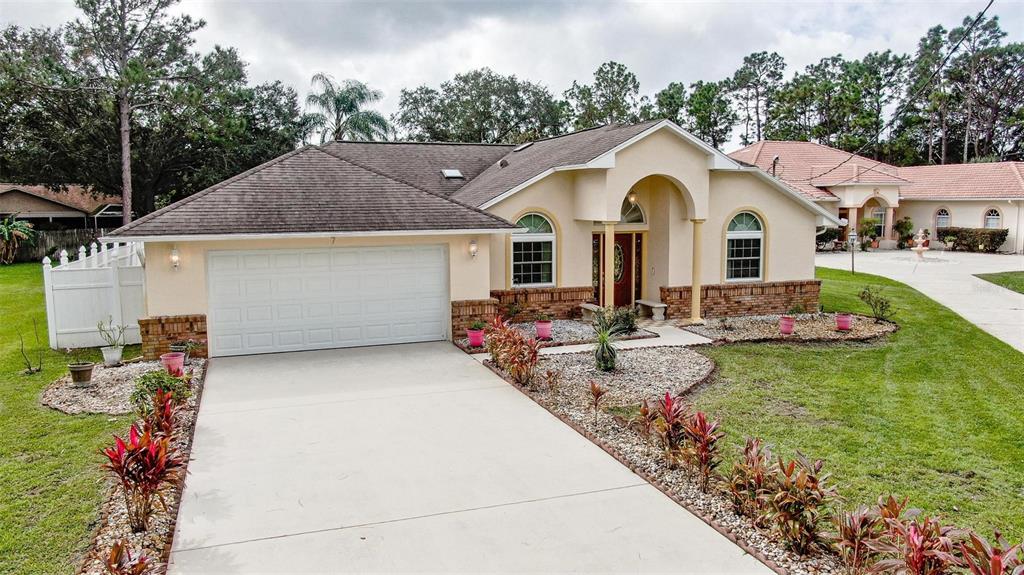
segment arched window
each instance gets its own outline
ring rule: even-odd
[[[943,228],[947,228],[951,226],[951,216],[949,211],[945,208],[939,208],[935,213],[935,225],[936,229]]]
[[[987,229],[997,229],[1001,227],[1001,213],[996,209],[993,208],[986,211],[984,222],[984,227]]]
[[[529,213],[519,219],[517,223],[519,227],[527,229],[527,233],[512,234],[512,261],[511,265],[512,285],[518,287],[541,286],[552,286],[555,282],[555,235],[553,226],[547,218],[537,213]]]
[[[726,237],[727,241],[726,252],[726,279],[736,281],[762,280],[764,235],[762,223],[755,214],[748,212],[741,212],[734,217],[728,225]]]
[[[623,201],[620,211],[620,223],[627,224],[640,224],[645,223],[645,216],[638,202],[631,202],[628,197]]]

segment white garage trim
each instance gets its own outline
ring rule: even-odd
[[[238,355],[443,340],[447,339],[450,325],[448,245],[435,245],[415,245],[252,250],[212,250],[207,253],[208,336],[210,356]]]

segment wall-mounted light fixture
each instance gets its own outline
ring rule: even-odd
[[[473,259],[476,257],[478,252],[478,245],[477,240],[474,239],[470,241],[469,248],[469,253]]]
[[[627,196],[627,198],[630,204],[636,204],[637,202],[637,194],[634,190],[630,190]]]
[[[169,257],[171,265],[174,270],[178,270],[180,267],[180,257],[179,252],[175,246],[171,251]]]

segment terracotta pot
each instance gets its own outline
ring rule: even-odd
[[[785,316],[780,317],[779,324],[779,328],[780,332],[784,335],[789,335],[793,333],[795,322],[795,318],[791,316]]]
[[[93,363],[84,362],[82,363],[73,363],[68,365],[68,367],[73,383],[82,385],[90,383],[94,365]]]
[[[167,371],[170,374],[176,377],[181,377],[184,373],[184,364],[185,354],[181,352],[172,352],[163,354],[160,357],[160,361]]]
[[[468,329],[467,334],[470,347],[482,347],[484,344],[484,330],[482,329],[476,330],[472,329]]]
[[[536,335],[539,340],[550,340],[552,337],[551,333],[552,331],[552,321],[543,321],[539,320],[535,322],[535,327]]]
[[[835,316],[836,323],[836,327],[838,331],[850,331],[852,328],[852,315],[848,313],[840,313]]]

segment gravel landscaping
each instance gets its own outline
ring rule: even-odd
[[[94,368],[91,381],[85,385],[76,384],[72,382],[70,374],[66,374],[46,388],[41,395],[41,404],[68,414],[95,413],[118,415],[130,413],[132,409],[129,403],[129,398],[134,386],[134,379],[147,372],[163,369],[159,361],[130,361],[118,366],[109,368],[99,365]],[[205,361],[193,358],[187,366],[195,371],[196,377],[201,377]]]
[[[595,339],[595,333],[590,323],[579,320],[569,320],[557,319],[552,321],[552,339],[541,341],[541,347],[549,347],[592,343]],[[511,325],[528,337],[536,337],[534,322],[519,322]],[[632,335],[619,337],[618,340],[628,340],[659,337],[656,333],[640,329]],[[482,353],[486,351],[484,347],[474,348],[469,347],[468,337],[463,337],[455,341],[456,345],[465,351],[472,353]]]
[[[809,342],[848,341],[862,341],[877,338],[898,330],[897,324],[890,322],[877,323],[873,318],[859,315],[852,315],[851,331],[837,331],[834,313],[817,313],[815,314],[797,314],[793,333],[785,336],[779,332],[779,315],[771,315],[708,319],[705,325],[695,325],[679,326],[684,329],[718,342],[727,343],[747,341],[786,341]]]
[[[713,487],[710,493],[700,492],[698,478],[686,469],[668,467],[661,447],[627,426],[616,407],[632,407],[642,401],[663,395],[667,389],[675,394],[683,394],[711,377],[715,364],[707,357],[690,349],[678,347],[661,347],[619,351],[617,370],[609,374],[596,372],[592,354],[586,353],[546,356],[538,363],[537,372],[544,375],[547,370],[560,370],[561,376],[555,390],[542,383],[527,389],[517,387],[547,409],[698,516],[779,571],[802,575],[843,573],[838,557],[823,549],[802,557],[788,550],[769,531],[752,526],[750,519],[736,514],[728,497],[721,487]],[[590,391],[590,381],[596,381],[609,390],[595,419]]]

